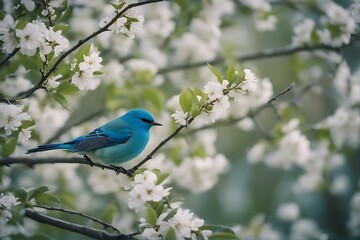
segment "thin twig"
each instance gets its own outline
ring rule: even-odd
[[[295,83],[292,83],[291,85],[284,90],[274,96],[265,103],[254,110],[250,113],[248,113],[243,116],[235,118],[224,120],[217,121],[216,123],[212,124],[205,125],[201,127],[193,129],[192,129],[187,133],[191,134],[196,133],[196,132],[211,128],[230,125],[240,121],[248,117],[250,117],[250,115],[255,116],[265,109],[269,107],[273,101],[290,91],[295,85]]]
[[[128,170],[131,172],[134,172],[140,167],[148,161],[153,158],[154,154],[161,148],[169,141],[177,135],[182,129],[186,127],[186,126],[181,125],[171,134],[166,138],[159,143],[151,152],[151,153],[140,162],[132,168]],[[192,124],[191,123],[194,119],[195,118],[190,118],[188,122],[188,124]]]
[[[91,220],[102,225],[103,225],[104,229],[110,228],[119,234],[121,234],[119,230],[110,224],[107,223],[103,221],[88,215],[78,212],[72,210],[66,209],[60,207],[44,206],[37,205],[33,205],[33,207],[35,207],[45,209],[52,211],[58,211],[75,215],[81,216],[83,217]]]
[[[245,54],[240,56],[236,57],[236,60],[240,62],[270,58],[284,56],[289,55],[300,52],[309,51],[322,50],[335,51],[339,51],[340,48],[322,44],[311,46],[295,46],[291,45],[275,49],[266,49],[256,53]],[[159,74],[164,74],[170,72],[181,70],[185,70],[205,66],[209,63],[212,65],[216,65],[221,63],[226,60],[223,58],[217,58],[211,61],[202,61],[191,63],[181,64],[173,66],[163,68],[158,71]]]
[[[38,222],[53,226],[59,228],[63,229],[83,235],[94,239],[115,240],[131,240],[135,239],[132,234],[128,235],[124,234],[111,234],[105,231],[76,224],[52,217],[46,215],[30,209],[26,209],[24,216]]]
[[[26,91],[19,93],[15,98],[7,99],[0,99],[4,101],[4,100],[12,102],[26,98],[30,96],[37,90],[41,88],[43,83],[47,80],[52,73],[55,72],[60,63],[69,55],[80,47],[85,43],[87,42],[98,35],[106,31],[108,31],[110,26],[127,11],[133,8],[144,5],[148,4],[153,3],[164,1],[165,0],[148,0],[146,1],[130,4],[118,13],[116,15],[110,22],[103,27],[98,30],[87,37],[78,41],[78,43],[68,50],[62,54],[61,54],[57,60],[52,66],[48,72],[43,76],[35,86]]]
[[[1,59],[0,66],[1,67],[14,56],[15,56],[15,54],[21,49],[19,48],[15,48],[15,49],[2,60]]]

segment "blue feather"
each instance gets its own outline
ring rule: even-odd
[[[27,153],[41,152],[45,151],[61,149],[88,155],[92,158],[93,157],[99,158],[101,162],[108,164],[116,164],[128,161],[136,157],[143,151],[147,144],[149,139],[149,131],[152,126],[162,125],[155,122],[153,116],[145,110],[139,109],[135,109],[128,112],[122,116],[94,130],[88,134],[83,136],[80,136],[70,141],[62,143],[41,145],[36,148],[28,150]]]

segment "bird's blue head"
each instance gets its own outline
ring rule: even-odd
[[[152,115],[152,114],[145,110],[141,109],[134,109],[129,111],[121,117],[123,120],[132,125],[135,126],[141,127],[148,130],[153,126],[162,126],[162,124],[155,122],[154,118]]]

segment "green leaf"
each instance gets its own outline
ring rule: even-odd
[[[227,70],[226,74],[226,78],[229,82],[230,85],[235,82],[238,82],[241,77],[239,72],[237,71],[236,70],[233,65],[230,65]]]
[[[35,121],[33,120],[25,120],[27,121],[23,121],[21,127],[23,128],[27,128],[35,125]]]
[[[222,83],[223,79],[222,75],[221,74],[215,67],[208,63],[208,65],[210,69],[216,77],[219,83]]]
[[[164,219],[164,221],[167,221],[171,218],[176,214],[178,209],[172,209]]]
[[[101,71],[94,71],[93,74],[95,76],[103,75],[103,72]]]
[[[211,230],[213,233],[210,238],[211,239],[239,239],[231,228],[227,226],[221,225],[206,225],[202,227],[201,226],[200,230]]]
[[[192,104],[193,100],[192,94],[190,89],[183,90],[179,97],[179,103],[184,113],[189,112],[190,112],[192,108]]]
[[[157,185],[161,184],[162,182],[168,178],[169,174],[170,173],[161,173],[158,177],[157,181]]]
[[[51,94],[52,96],[55,100],[57,102],[63,107],[69,111],[72,112],[72,111],[68,105],[66,98],[60,93],[58,92]]]
[[[210,239],[220,239],[218,240],[225,239],[232,239],[236,240],[240,239],[233,233],[225,232],[216,232],[211,235]]]
[[[166,234],[164,238],[164,240],[172,240],[177,239],[176,236],[175,230],[173,228],[169,228],[169,229]]]
[[[87,44],[87,45],[80,49],[76,54],[75,58],[77,59],[77,63],[79,64],[81,62],[84,60],[84,56],[88,56],[90,51],[91,44]],[[77,64],[77,69],[78,67],[78,66]]]
[[[12,154],[15,150],[17,143],[17,138],[15,137],[11,137],[7,139],[6,138],[4,145],[3,143],[1,155],[4,157],[6,157]]]
[[[39,188],[31,189],[27,191],[27,195],[26,200],[29,201],[34,198],[36,198],[42,194],[50,190],[49,189],[47,186],[40,186]]]
[[[51,203],[61,203],[61,201],[57,196],[47,193],[46,194],[45,192],[41,194],[36,197],[34,198],[36,198],[36,202],[39,204],[44,205]]]
[[[147,222],[153,226],[156,226],[157,219],[158,217],[156,211],[150,206],[147,208],[146,217]]]

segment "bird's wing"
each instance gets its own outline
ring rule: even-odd
[[[80,151],[78,152],[93,150],[104,147],[112,146],[113,145],[126,143],[130,139],[132,135],[132,129],[128,125],[121,121],[115,120],[101,127],[96,129],[90,133],[78,139],[78,142],[75,147],[76,151]]]

